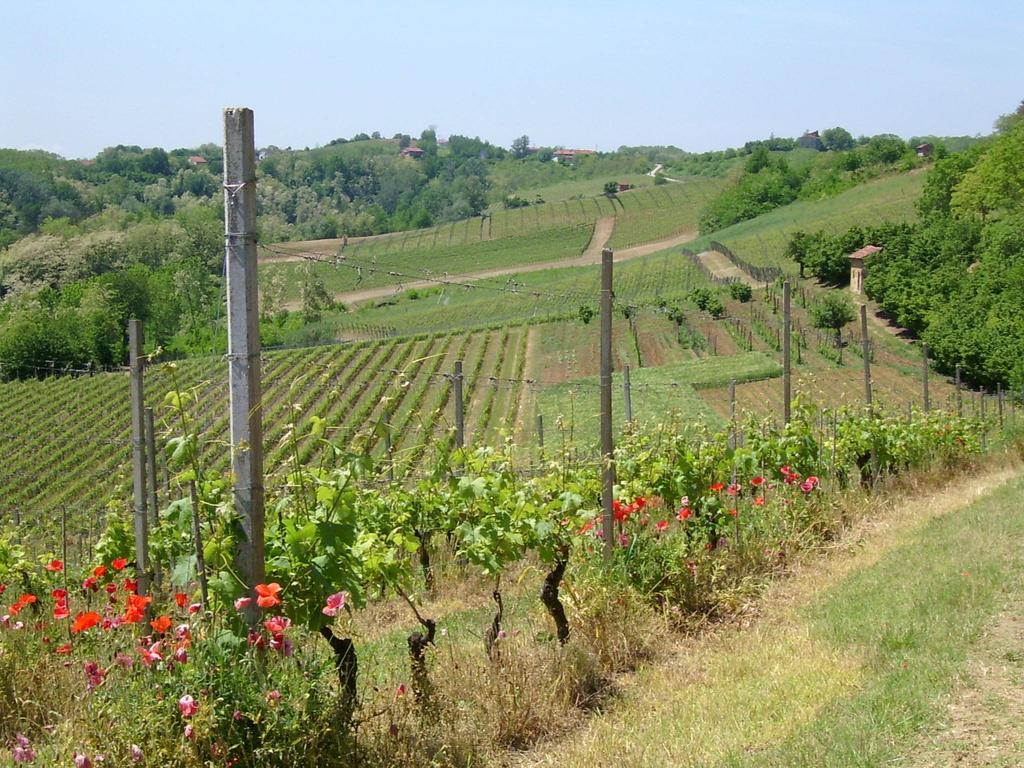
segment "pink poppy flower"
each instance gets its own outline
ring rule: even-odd
[[[347,593],[343,591],[330,595],[326,600],[326,604],[322,609],[323,614],[330,617],[335,617],[339,611],[343,609],[345,605],[347,597]]]
[[[183,718],[191,718],[198,710],[198,705],[194,698],[191,695],[185,694],[178,700],[178,708]]]

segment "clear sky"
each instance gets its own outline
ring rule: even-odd
[[[0,146],[45,149],[70,157],[87,157],[118,143],[171,148],[221,141],[221,107],[239,105],[255,109],[257,145],[314,146],[359,132],[414,133],[434,124],[439,134],[477,135],[505,146],[525,132],[535,144],[613,149],[623,144],[672,144],[695,151],[736,146],[749,139],[842,125],[855,135],[876,133],[962,135],[990,132],[994,119],[1024,99],[1021,47],[1024,36],[1024,2],[995,0],[914,2],[868,0],[820,1],[652,0],[395,2],[296,0],[291,2],[0,0]]]

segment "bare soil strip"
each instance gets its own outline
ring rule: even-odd
[[[583,254],[584,258],[591,257],[595,257],[599,258],[602,251],[612,234],[615,222],[615,217],[600,217],[595,223],[591,239]]]
[[[718,278],[734,278],[753,287],[758,287],[762,285],[747,273],[731,262],[725,255],[718,252],[709,250],[699,254],[697,258]]]

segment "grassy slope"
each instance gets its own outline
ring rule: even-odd
[[[837,195],[819,200],[801,200],[748,221],[742,222],[697,240],[691,247],[696,250],[705,249],[710,239],[722,242],[738,255],[756,265],[778,266],[791,274],[797,273],[797,265],[783,257],[788,235],[797,230],[838,232],[856,224],[867,225],[883,221],[901,220],[917,218],[914,205],[926,178],[926,173],[912,173],[885,177],[847,190]]]
[[[1020,470],[1005,468],[960,480],[947,490],[930,493],[922,489],[861,528],[855,550],[772,589],[757,621],[747,629],[726,629],[716,635],[683,643],[629,686],[625,700],[568,742],[553,745],[546,754],[531,755],[530,765],[592,766],[852,766],[877,766],[913,762],[915,742],[942,720],[944,697],[956,683],[965,659],[984,627],[1008,599],[1024,597],[1021,546],[1024,541],[1024,481],[1018,477],[1001,486]]]

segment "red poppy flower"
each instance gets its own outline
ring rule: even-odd
[[[719,492],[725,487],[723,483],[719,482],[710,485],[710,490],[714,492]]]
[[[63,571],[64,565],[62,561],[57,559],[54,559],[44,566],[45,570],[52,572],[58,572]]]
[[[89,629],[99,624],[102,618],[98,613],[92,612],[80,613],[76,616],[71,628],[71,633],[78,633]]]
[[[678,511],[676,517],[681,523],[692,517],[693,513],[692,509],[688,506],[682,506]]]
[[[730,509],[729,511],[728,509],[728,514],[733,517],[735,517],[739,514],[737,509]]]
[[[69,642],[62,645],[55,649],[55,653],[63,655],[71,654],[72,650],[72,644]]]
[[[741,492],[742,488],[739,484],[735,483],[730,484],[726,490],[729,496],[736,496]]]
[[[285,631],[290,625],[290,620],[285,617],[276,616],[268,619],[263,623],[268,632],[272,634],[279,634]]]
[[[138,581],[133,579],[125,579],[123,585],[123,589],[127,592],[133,593],[137,594],[138,588]]]
[[[118,588],[116,584],[112,582],[105,585],[105,591],[110,595],[115,594]]]
[[[127,608],[123,620],[127,623],[137,623],[142,621],[144,617],[146,609],[152,601],[152,597],[146,596],[142,597],[135,594],[129,594]]]
[[[658,532],[662,532],[668,529],[669,525],[668,521],[663,520],[657,522],[654,527]]]
[[[53,614],[54,619],[64,619],[70,617],[70,611],[67,603],[62,601],[57,603],[54,609]]]
[[[6,584],[0,583],[0,596],[2,596],[6,590],[7,588]]]
[[[160,634],[164,634],[171,626],[172,622],[169,616],[162,615],[149,622],[151,627],[155,630],[154,631]]]
[[[751,485],[755,487],[759,487],[765,483],[765,478],[762,476],[757,476],[751,479]]]
[[[765,498],[763,496],[759,496],[754,499],[754,504],[757,506],[764,506],[765,502]]]
[[[281,600],[277,597],[281,589],[280,584],[274,583],[256,585],[255,590],[258,596],[257,603],[260,608],[270,608],[281,604]]]
[[[57,602],[65,601],[67,598],[67,591],[58,587],[57,589],[52,590],[51,595]]]
[[[104,565],[99,565],[94,568],[92,572],[94,577],[99,578],[106,576],[107,570]]]
[[[88,577],[83,581],[82,588],[86,590],[90,589],[94,591],[98,589],[97,584],[97,579],[94,577]]]
[[[188,599],[187,595],[183,593],[176,593],[174,597],[176,603],[179,608],[184,608],[187,603]]]
[[[128,560],[124,558],[115,558],[111,564],[116,571],[120,571],[124,569],[128,564]]]

